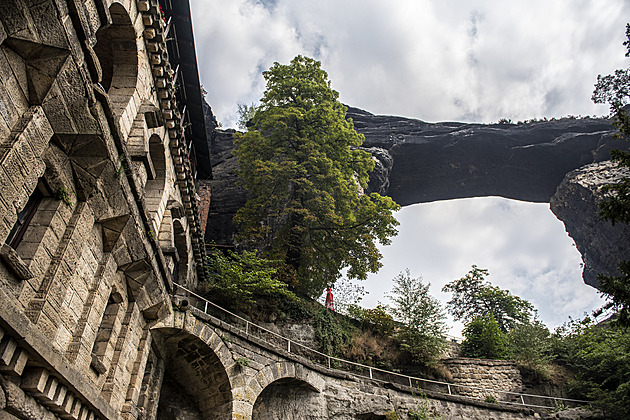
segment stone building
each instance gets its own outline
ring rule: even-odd
[[[167,351],[151,327],[174,314],[170,298],[174,282],[191,287],[204,276],[201,224],[196,202],[195,179],[210,177],[207,143],[188,1],[176,0],[6,0],[0,2],[0,289],[0,419],[80,419],[155,418]]]

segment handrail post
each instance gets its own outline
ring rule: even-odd
[[[373,379],[372,369],[370,366],[369,371],[369,375],[370,379]]]
[[[450,384],[447,384],[448,390],[449,395],[452,395]]]
[[[521,393],[520,397],[522,405],[525,405],[524,399],[522,394]]]
[[[412,380],[410,376],[408,376],[409,381],[409,385],[411,389],[413,387],[412,384]]]
[[[291,350],[291,340],[287,340],[288,344],[288,351],[290,354]]]
[[[205,301],[204,313],[206,313],[207,315],[208,311],[207,313],[208,305],[208,301]]]
[[[330,356],[327,357],[328,363],[328,368],[331,369],[331,360]]]
[[[246,321],[246,325],[245,332],[247,334],[249,334],[249,321]]]

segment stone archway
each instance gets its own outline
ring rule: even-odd
[[[97,42],[93,48],[99,60],[102,72],[101,85],[109,95],[117,115],[120,116],[127,106],[136,88],[138,69],[138,54],[136,42],[136,34],[128,13],[123,4],[115,3],[110,6],[110,14],[112,18],[112,24],[97,31]]]
[[[326,406],[322,392],[325,387],[325,380],[316,372],[305,369],[302,365],[292,362],[285,361],[271,364],[264,367],[248,382],[242,394],[246,396],[247,408],[251,407],[251,418],[255,420],[281,419],[302,419],[306,413],[311,418],[327,418],[324,411]],[[247,417],[250,413],[244,413]]]
[[[315,390],[308,384],[302,380],[290,378],[284,378],[276,381],[267,386],[257,398],[252,410],[252,420],[275,420],[281,418],[285,420],[312,419],[327,419],[325,397]]]
[[[207,325],[197,324],[198,328],[193,332],[177,328],[161,328],[152,330],[163,344],[165,363],[165,370],[163,386],[158,408],[158,418],[181,419],[232,419],[233,408],[232,385],[228,372],[229,365],[234,363],[228,349],[224,345],[220,337]]]

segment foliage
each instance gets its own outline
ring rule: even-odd
[[[321,305],[318,305],[313,308],[312,315],[315,331],[315,336],[320,347],[320,351],[326,354],[337,356],[343,356],[343,351],[350,344],[351,338],[356,329],[346,319],[327,309]]]
[[[349,345],[344,351],[344,357],[352,361],[371,366],[373,366],[388,370],[391,370],[398,367],[403,358],[403,353],[398,349],[398,344],[393,338],[381,335],[370,329],[361,329],[352,334]]]
[[[447,304],[447,308],[456,320],[463,320],[469,322],[478,317],[491,313],[502,332],[506,332],[520,324],[529,322],[535,310],[529,302],[519,297],[513,295],[508,291],[492,285],[484,279],[489,274],[488,270],[479,268],[474,264],[471,270],[463,277],[447,284],[442,288],[442,292],[450,292],[454,295]]]
[[[587,318],[579,321],[573,321],[556,330],[553,336],[553,351],[557,361],[575,372],[577,378],[569,384],[574,397],[592,399],[595,407],[603,410],[606,418],[623,419],[630,417],[630,330],[610,323],[596,324]]]
[[[598,103],[608,103],[610,107],[610,113],[613,118],[613,124],[618,131],[618,137],[627,138],[630,134],[630,117],[624,108],[630,97],[630,68],[626,69],[617,69],[614,74],[604,76],[598,75],[597,82],[592,97],[593,102]],[[626,24],[626,40],[623,44],[626,48],[626,57],[630,57],[630,24]]]
[[[362,313],[362,318],[361,318],[363,326],[368,328],[384,336],[390,336],[394,333],[395,327],[394,319],[388,312],[388,307],[378,304],[375,308],[369,309],[364,309]]]
[[[386,413],[385,414],[385,419],[388,420],[399,420],[400,418],[400,414],[396,411],[390,411]]]
[[[429,294],[429,284],[423,284],[422,277],[412,278],[408,269],[398,274],[393,280],[395,285],[389,296],[394,305],[392,311],[395,318],[404,325],[398,333],[402,349],[410,352],[416,361],[429,364],[434,363],[445,347],[445,339],[446,329],[444,312],[439,301]]]
[[[67,206],[71,206],[72,204],[72,195],[73,193],[65,187],[61,187],[56,191],[55,196],[56,198],[64,202]]]
[[[237,123],[238,128],[245,130],[248,124],[252,119],[256,111],[256,107],[254,103],[251,103],[251,105],[242,104],[238,103],[237,106],[237,110],[239,117]]]
[[[599,75],[592,98],[595,103],[608,103],[610,107],[610,112],[618,138],[627,140],[630,136],[630,117],[628,103],[630,96],[630,67],[616,70],[614,74],[605,76]],[[630,326],[630,261],[619,261],[618,268],[621,275],[611,276],[600,275],[598,278],[600,283],[599,290],[610,300],[604,308],[616,310],[618,314],[617,322],[625,326]],[[608,199],[600,203],[600,215],[602,219],[610,221],[613,225],[617,222],[630,224],[630,178],[624,177],[618,182],[606,186],[605,190],[608,194]],[[630,152],[626,150],[612,150],[611,155],[612,159],[622,168],[630,169]],[[623,44],[627,47],[626,57],[630,57],[630,24],[626,25],[626,40]]]
[[[466,325],[462,333],[465,338],[461,345],[462,354],[467,357],[478,358],[497,359],[501,359],[505,357],[507,353],[507,344],[505,335],[501,330],[492,313],[490,312],[482,316],[478,316]]]
[[[288,285],[274,278],[277,269],[273,267],[273,262],[263,258],[258,257],[256,252],[245,251],[240,254],[229,250],[226,255],[219,251],[215,251],[208,256],[208,290],[210,294],[220,294],[223,299],[242,305],[252,304],[257,296],[266,296],[281,295],[293,297],[292,293],[286,289]]]
[[[251,197],[235,216],[235,222],[239,227],[238,241],[245,246],[261,249],[265,257],[283,262],[280,275],[294,289],[308,296],[318,296],[326,286],[334,283],[342,269],[347,268],[348,278],[366,279],[368,272],[375,272],[381,265],[376,241],[388,245],[398,223],[392,213],[400,207],[389,198],[373,193],[368,195],[363,192],[374,164],[369,153],[357,148],[364,138],[354,130],[352,122],[346,119],[346,109],[338,100],[338,93],[332,89],[326,73],[315,60],[297,55],[288,66],[276,63],[263,74],[267,87],[246,134],[237,135],[235,154],[239,161],[238,176]]]
[[[243,357],[238,357],[235,361],[239,367],[247,367],[250,365],[251,361],[250,359]]]
[[[487,403],[498,404],[498,400],[494,396],[490,395],[487,395],[484,400]]]
[[[421,420],[438,419],[442,417],[437,414],[437,410],[429,404],[426,394],[425,395],[421,390],[417,396],[421,399],[415,408],[409,409],[408,414],[408,419],[413,420]]]
[[[536,319],[530,323],[521,324],[508,332],[507,337],[508,350],[510,359],[520,362],[523,366],[531,370],[537,371],[544,366],[551,359],[550,352],[551,346],[550,333],[547,327],[540,320]]]

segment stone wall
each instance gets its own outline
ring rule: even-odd
[[[450,372],[452,376],[453,383],[467,386],[465,387],[454,387],[453,392],[459,395],[482,399],[490,396],[498,401],[513,401],[513,395],[490,390],[501,390],[518,393],[522,392],[523,385],[520,372],[514,362],[501,360],[489,360],[462,358],[444,360],[443,362]]]
[[[182,312],[176,311],[171,318],[155,326],[154,331],[164,338],[165,348],[168,354],[175,354],[182,349],[188,349],[189,356],[174,363],[169,361],[166,374],[176,380],[182,392],[181,398],[174,398],[171,393],[166,394],[160,405],[164,411],[185,413],[191,411],[190,401],[196,401],[203,419],[211,412],[218,419],[330,419],[384,419],[387,413],[398,412],[404,419],[412,411],[420,411],[447,419],[501,419],[536,418],[530,409],[497,405],[463,396],[453,395],[366,379],[313,363],[298,353],[288,352],[285,346],[270,347],[257,336],[247,333],[232,325],[194,309]],[[215,390],[231,389],[231,393],[202,391],[209,386]],[[197,417],[182,414],[172,417],[178,420]],[[212,354],[204,353],[203,347],[213,348]]]
[[[157,1],[107,0],[49,0],[37,1],[7,0],[0,5],[0,295],[0,418],[127,419],[154,417],[165,364],[150,327],[173,312],[169,295],[173,279],[192,288],[203,272],[200,224],[185,128],[188,115],[179,112],[181,81],[170,64],[165,41],[166,23]]]

